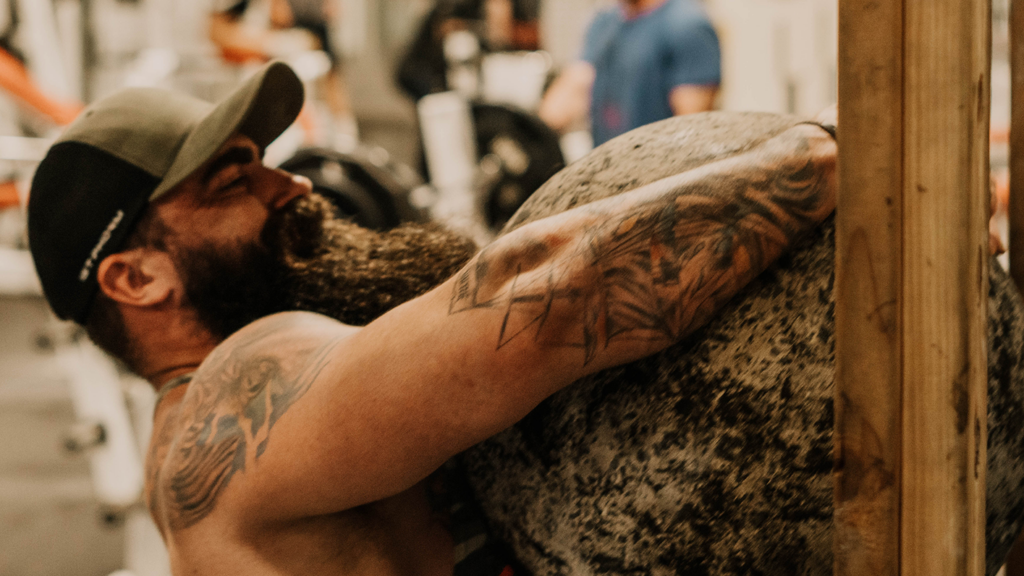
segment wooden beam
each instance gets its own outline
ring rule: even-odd
[[[974,576],[984,573],[984,525],[987,251],[990,12],[986,0],[890,1],[840,0],[839,158],[840,194],[837,228],[836,515],[836,575],[871,575]]]
[[[839,156],[840,200],[837,218],[835,422],[836,460],[835,491],[835,572],[836,576],[898,575],[899,533],[900,396],[901,366],[900,274],[902,262],[902,90],[903,76],[902,1],[841,0],[839,6]]]
[[[903,402],[901,537],[901,572],[905,574],[955,575],[984,574],[987,360],[987,235],[989,180],[988,165],[991,41],[990,4],[984,0],[943,0],[905,3],[904,133]]]
[[[1010,7],[1010,24],[1011,108],[1011,118],[1009,152],[1010,186],[1009,219],[1009,246],[1010,272],[1019,290],[1024,291],[1024,0],[1012,0]]]

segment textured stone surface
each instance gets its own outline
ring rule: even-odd
[[[586,378],[544,402],[518,425],[465,454],[470,481],[496,532],[536,574],[830,575],[832,571],[832,445],[834,221],[829,221],[743,291],[706,328],[658,355]],[[773,115],[716,113],[662,122],[619,137],[557,175],[529,201],[509,227],[587,201],[617,193],[749,148],[797,120]],[[994,574],[1019,528],[1024,502],[1021,486],[1024,479],[1024,308],[1014,288],[993,260],[990,305],[990,409],[988,500],[988,574]]]
[[[574,206],[617,194],[749,149],[799,121],[797,118],[763,113],[706,113],[662,121],[630,132],[612,140],[556,174],[527,200],[505,228],[506,232],[526,222],[563,211]]]

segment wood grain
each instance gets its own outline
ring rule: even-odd
[[[901,526],[901,574],[955,575],[984,574],[985,397],[986,393],[985,300],[987,293],[988,134],[990,17],[987,2],[944,0],[935,2],[909,2],[905,3],[904,102],[904,259],[902,288],[903,316],[903,432]]]
[[[902,2],[875,2],[871,0],[841,0],[839,10],[839,205],[837,216],[836,313],[836,367],[835,574],[843,576],[895,576],[898,572],[899,534],[900,397],[900,294],[902,193]]]
[[[981,575],[984,570],[985,375],[985,299],[987,292],[987,191],[990,34],[989,5],[983,1],[938,0],[930,2],[842,0],[840,4],[840,202],[837,227],[836,522],[836,574]]]

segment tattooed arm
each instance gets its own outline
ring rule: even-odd
[[[525,339],[544,347],[575,347],[588,372],[633,359],[673,343],[707,321],[720,306],[779,256],[801,234],[818,223],[835,208],[834,142],[818,128],[800,124],[751,152],[658,181],[648,186],[564,213],[556,226],[553,219],[537,221],[489,247],[454,278],[449,307],[450,314],[487,310],[504,314],[495,346],[499,349],[515,338]]]
[[[243,509],[256,521],[328,514],[394,495],[418,482],[452,455],[516,422],[545,397],[586,374],[658,351],[700,327],[722,304],[771,263],[801,234],[822,221],[835,207],[835,142],[816,126],[798,125],[751,151],[521,227],[483,250],[456,276],[429,293],[395,309],[354,334],[316,315],[291,313],[258,321],[227,340],[205,364],[224,381],[188,391],[192,405],[184,412],[198,414],[177,450],[178,460],[167,480],[181,527],[206,516],[228,484],[246,485]]]

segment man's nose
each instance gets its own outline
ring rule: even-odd
[[[297,197],[308,195],[313,189],[312,183],[307,177],[293,174],[280,169],[269,169],[271,173],[271,178],[273,185],[269,187],[270,198],[268,198],[271,208],[275,210],[282,208]]]

